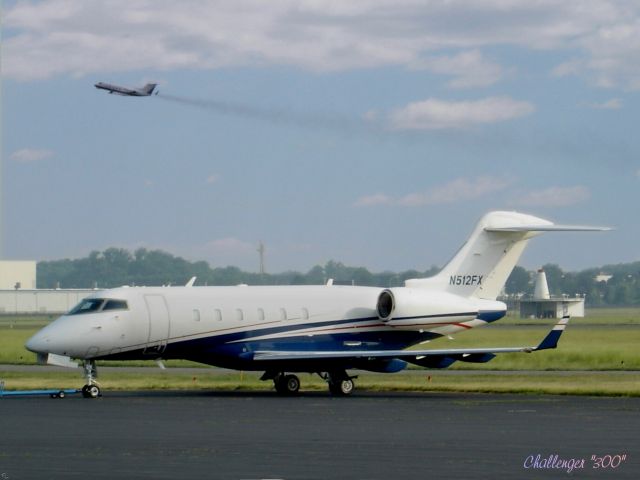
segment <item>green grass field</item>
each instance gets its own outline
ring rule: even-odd
[[[409,373],[393,375],[360,374],[357,387],[373,390],[392,390],[561,393],[604,395],[640,395],[640,309],[607,309],[589,312],[587,318],[573,319],[561,339],[557,349],[528,354],[502,354],[487,364],[455,363],[450,370],[499,370],[510,371],[505,375],[444,375],[437,370],[413,370]],[[100,379],[106,390],[159,388],[190,389],[220,389],[271,390],[271,382],[259,382],[257,374],[210,374],[205,367],[195,380],[191,375],[172,373],[170,369],[159,374],[117,373],[105,373]],[[494,324],[455,335],[452,339],[440,338],[420,348],[448,348],[518,346],[536,346],[556,321],[508,318]],[[35,355],[23,348],[25,341],[47,321],[40,318],[21,319],[13,318],[0,318],[0,364],[35,364]],[[30,372],[20,373],[5,371],[0,366],[0,378],[4,379],[8,389],[79,386],[80,371],[42,374]],[[324,390],[327,386],[316,376],[302,379],[304,388],[310,390]],[[155,367],[153,362],[112,362],[107,365],[139,365]],[[181,361],[169,361],[167,367],[200,366],[192,362]],[[590,370],[608,370],[607,374],[589,374]],[[568,375],[564,372],[548,373],[555,370],[575,372]],[[548,371],[544,375],[534,371]]]

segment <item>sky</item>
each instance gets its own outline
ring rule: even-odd
[[[640,260],[638,205],[640,185],[640,136],[637,132],[640,107],[640,3],[632,1],[571,0],[524,2],[516,0],[461,1],[373,0],[351,1],[258,1],[68,0],[4,1],[2,11],[2,254],[5,259],[49,260],[80,257],[109,247],[161,249],[191,260],[205,260],[213,267],[235,265],[250,272],[259,270],[258,244],[265,243],[267,272],[305,271],[331,259],[374,271],[419,269],[443,265],[465,240],[480,217],[490,210],[517,210],[560,223],[612,226],[611,233],[555,233],[533,240],[519,263],[527,269],[554,262],[567,271]],[[140,98],[111,95],[92,86],[99,81],[135,87],[158,82],[158,95]]]

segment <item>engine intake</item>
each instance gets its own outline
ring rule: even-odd
[[[480,302],[488,307],[501,307],[500,311],[504,311],[504,303],[481,300],[469,299],[439,291],[432,291],[422,288],[397,287],[382,290],[377,296],[376,312],[380,320],[389,326],[402,330],[421,331],[426,329],[447,327],[455,330],[461,328],[458,324],[476,319],[478,315]]]
[[[389,290],[383,290],[379,295],[376,308],[379,318],[384,321],[390,320],[393,313],[395,309],[395,299],[393,293]]]

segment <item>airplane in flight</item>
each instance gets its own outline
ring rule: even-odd
[[[609,230],[603,227],[557,225],[540,218],[515,212],[494,211],[487,214],[480,220],[468,240],[448,264],[434,277],[407,280],[403,287],[386,288],[332,285],[332,281],[320,286],[260,286],[196,287],[194,277],[184,287],[124,287],[100,291],[84,299],[74,308],[32,336],[25,347],[37,354],[40,363],[78,367],[72,359],[82,360],[86,383],[81,392],[88,398],[101,395],[97,380],[96,360],[185,359],[215,366],[246,371],[263,371],[262,380],[272,380],[278,394],[296,394],[300,387],[298,372],[317,373],[328,382],[330,393],[348,396],[354,389],[354,377],[346,371],[355,369],[391,373],[403,370],[409,363],[428,368],[446,368],[456,361],[484,363],[505,352],[530,352],[555,348],[569,318],[561,319],[537,346],[449,349],[428,349],[423,346],[432,340],[495,322],[506,314],[507,306],[496,299],[530,239],[544,232]]]
[[[157,85],[156,83],[149,83],[140,88],[136,89],[132,89],[120,86],[102,82],[97,82],[94,86],[99,89],[103,89],[108,91],[111,94],[115,93],[116,94],[126,96],[151,96],[154,90]],[[156,95],[158,93],[156,90]]]

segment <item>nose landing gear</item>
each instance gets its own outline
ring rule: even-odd
[[[83,362],[84,375],[87,383],[83,386],[81,391],[84,398],[96,398],[101,396],[101,392],[100,388],[96,379],[98,375],[95,360],[89,360]]]

